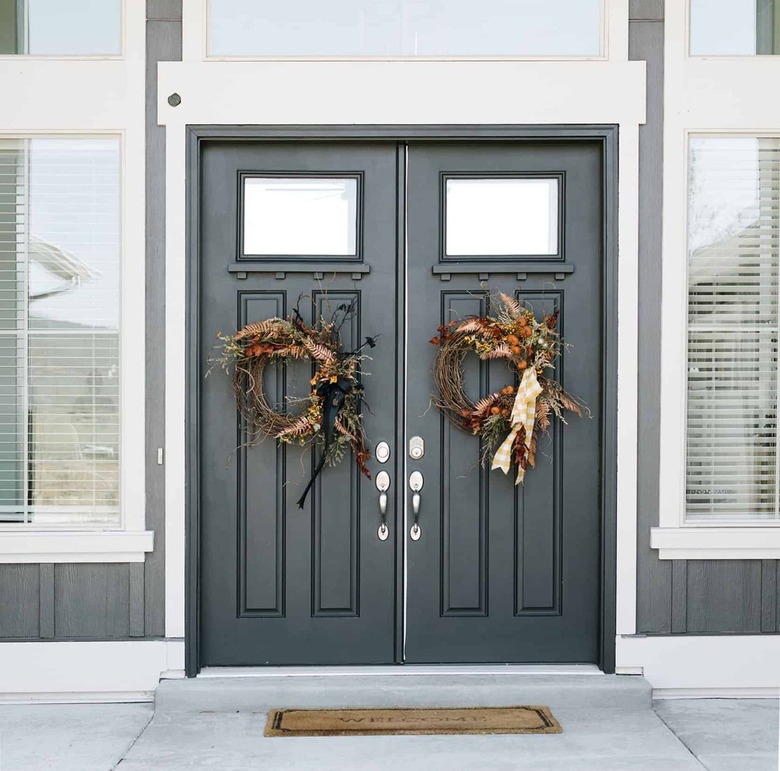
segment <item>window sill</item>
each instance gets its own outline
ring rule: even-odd
[[[687,559],[697,560],[708,559],[780,559],[780,527],[734,527],[651,528],[651,548],[656,549],[661,560]]]
[[[19,563],[125,562],[144,562],[146,552],[151,552],[153,548],[153,531],[128,532],[124,531],[108,531],[98,532],[90,531],[44,532],[0,531],[0,564]]]

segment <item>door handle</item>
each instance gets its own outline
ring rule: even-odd
[[[412,498],[412,509],[414,517],[414,521],[410,531],[410,536],[412,540],[416,541],[420,539],[421,535],[421,529],[419,523],[419,517],[421,502],[421,497],[420,492],[424,484],[424,478],[420,471],[414,471],[409,478],[409,486],[413,493]]]
[[[376,486],[380,493],[379,498],[379,507],[381,522],[377,532],[378,538],[382,541],[388,540],[389,530],[386,523],[387,501],[388,500],[386,491],[390,488],[390,478],[387,471],[381,470],[376,477]]]

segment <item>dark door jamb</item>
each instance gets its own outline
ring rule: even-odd
[[[199,342],[199,197],[201,144],[214,140],[275,141],[403,140],[430,141],[462,140],[501,141],[520,139],[548,141],[601,141],[603,162],[602,337],[600,460],[601,492],[600,622],[599,666],[606,673],[613,673],[615,668],[616,605],[617,357],[617,327],[618,129],[616,125],[550,126],[203,126],[187,126],[187,267],[186,271],[187,297],[186,445],[185,578],[185,663],[187,677],[193,677],[199,672],[200,515],[199,425],[200,401],[198,365],[203,355]],[[398,303],[403,304],[404,299],[400,290]],[[403,287],[403,276],[399,280],[399,290]]]

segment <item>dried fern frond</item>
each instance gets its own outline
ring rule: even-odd
[[[537,428],[544,432],[548,431],[550,424],[549,416],[550,414],[550,405],[541,394],[536,403],[535,418],[535,432]]]
[[[303,344],[309,352],[312,358],[316,360],[325,362],[333,360],[333,354],[327,347],[321,344],[312,342],[309,338],[303,338]]]
[[[495,403],[500,399],[501,394],[497,392],[479,400],[474,404],[474,408],[471,414],[476,417],[481,417],[486,414]]]
[[[481,322],[475,319],[469,319],[462,322],[455,328],[455,332],[464,334],[480,331],[483,327]]]
[[[284,324],[284,320],[277,318],[273,318],[262,321],[250,323],[238,332],[235,336],[235,340],[240,340],[250,336],[262,336],[272,331],[278,331],[279,324]]]
[[[312,428],[307,416],[304,415],[296,420],[293,424],[276,434],[276,438],[280,439],[285,438],[290,438],[300,436],[306,433]]]
[[[497,347],[480,357],[484,360],[490,359],[507,358],[512,358],[513,355],[510,347],[504,343],[500,343]]]
[[[499,296],[504,304],[507,311],[511,318],[516,319],[520,317],[523,313],[523,309],[516,299],[508,295],[503,292],[499,292]]]

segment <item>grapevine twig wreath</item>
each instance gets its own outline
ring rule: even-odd
[[[523,307],[513,298],[501,292],[489,298],[496,315],[476,316],[438,326],[439,335],[429,341],[440,348],[432,371],[437,392],[433,403],[457,428],[481,438],[481,459],[484,466],[493,455],[491,469],[499,468],[507,474],[513,461],[518,467],[515,484],[522,483],[527,466],[534,467],[539,432],[548,432],[551,416],[556,416],[565,423],[564,412],[569,411],[581,416],[586,406],[562,388],[560,384],[542,373],[552,368],[560,355],[561,340],[556,328],[558,311],[538,322],[532,310]],[[481,360],[504,359],[510,371],[519,377],[519,385],[509,385],[473,403],[467,396],[464,381],[463,362],[469,352],[476,352]]]
[[[273,318],[249,324],[232,336],[218,335],[223,344],[219,363],[231,377],[237,408],[246,426],[250,446],[267,437],[284,443],[321,446],[321,457],[298,503],[301,509],[313,483],[325,464],[336,465],[350,448],[361,471],[370,478],[366,462],[370,457],[360,409],[363,402],[363,388],[360,382],[360,362],[368,358],[363,352],[366,346],[375,347],[375,339],[368,337],[356,350],[344,352],[340,336],[341,327],[354,312],[354,306],[339,305],[329,321],[320,317],[313,326],[306,325],[296,307],[289,318]],[[271,405],[268,400],[263,378],[266,367],[309,358],[313,364],[310,394],[303,399],[291,400],[307,402],[302,413],[291,414],[285,405]]]

